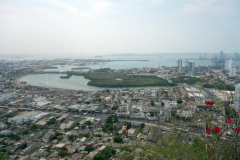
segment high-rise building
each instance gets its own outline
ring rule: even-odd
[[[176,69],[173,69],[173,75],[176,75]]]
[[[239,56],[237,52],[235,52],[235,58],[234,56],[235,60],[239,59]]]
[[[220,51],[220,59],[225,59],[225,53],[224,55],[223,51]]]
[[[229,70],[229,60],[226,60],[225,65],[225,70]]]
[[[225,70],[231,70],[232,68],[232,59],[228,60],[225,62]]]
[[[232,59],[230,59],[229,62],[229,69],[232,69]]]
[[[236,68],[231,68],[233,69],[230,69],[229,77],[235,77],[236,75]]]
[[[234,105],[237,111],[239,111],[240,109],[240,83],[239,83],[235,85],[235,98]]]
[[[178,73],[181,74],[182,74],[182,59],[179,59],[178,62]]]
[[[193,72],[191,73],[193,73],[192,76],[196,76],[198,71],[198,69],[199,68],[195,67]]]
[[[192,75],[190,76],[195,76],[195,62],[191,61],[193,62],[189,62],[189,64],[188,73]]]

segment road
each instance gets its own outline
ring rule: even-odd
[[[114,97],[115,95],[115,97],[111,106],[111,110],[114,105],[116,101],[117,103],[118,94],[116,90]]]

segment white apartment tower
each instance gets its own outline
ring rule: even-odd
[[[230,59],[229,62],[229,69],[232,69],[232,59]]]
[[[233,69],[230,69],[229,77],[235,77],[236,75],[236,68],[231,68]]]
[[[179,59],[178,62],[178,73],[181,74],[182,74],[182,59]]]
[[[232,68],[232,59],[228,60],[225,62],[225,70],[231,70]]]
[[[240,109],[240,83],[239,83],[235,85],[235,98],[234,105],[237,111],[239,111]]]

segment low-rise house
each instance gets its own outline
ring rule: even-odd
[[[89,129],[84,129],[86,130],[79,130],[78,133],[79,138],[83,138],[81,137],[85,134],[89,134],[90,133]]]
[[[42,141],[46,143],[50,142],[50,141],[54,135],[55,133],[51,131],[48,132],[43,136]]]
[[[41,143],[35,143],[31,145],[26,148],[22,151],[22,154],[26,155],[30,155],[34,152],[40,147],[41,147]]]
[[[63,123],[60,125],[60,129],[71,129],[74,125],[74,121],[68,121],[67,123]]]
[[[11,130],[4,130],[0,132],[0,135],[6,135],[11,133]]]
[[[56,145],[53,147],[53,148],[57,150],[59,150],[63,147],[67,145],[64,143],[60,143]]]
[[[101,146],[98,151],[100,152],[107,146]]]
[[[130,128],[128,131],[128,135],[131,136],[135,133],[136,129],[134,128]]]
[[[41,158],[46,158],[49,154],[50,153],[44,150],[39,150],[35,152],[34,155],[31,156]]]
[[[67,118],[68,116],[68,114],[63,114],[62,116],[55,120],[59,121],[58,122],[62,121],[62,120]]]
[[[35,135],[31,136],[31,140],[36,141],[38,141],[40,138],[41,137],[43,136],[39,134],[33,134]]]
[[[105,144],[106,146],[110,146],[116,149],[119,149],[121,145],[124,145],[120,143],[110,142]]]
[[[70,159],[68,160],[78,160],[83,159],[84,155],[85,154],[78,153],[74,153]]]
[[[84,144],[87,140],[87,139],[88,138],[84,137],[80,140],[80,144]]]

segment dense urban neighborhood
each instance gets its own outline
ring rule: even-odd
[[[82,76],[93,81],[88,85],[105,87],[106,88],[98,91],[76,90],[53,88],[48,88],[40,86],[34,86],[20,80],[23,76],[38,74],[59,74],[59,71],[48,71],[48,69],[53,69],[59,65],[63,66],[66,65],[87,66],[102,63],[102,61],[77,60],[73,61],[65,60],[33,60],[15,61],[0,60],[0,151],[2,156],[7,159],[14,160],[57,159],[80,160],[80,159],[89,160],[117,159],[127,155],[131,147],[139,143],[143,143],[155,145],[162,145],[161,137],[172,135],[187,135],[189,139],[185,140],[190,144],[196,143],[195,139],[201,138],[201,133],[206,129],[206,124],[202,118],[196,118],[200,114],[210,110],[214,113],[210,123],[217,124],[224,123],[226,117],[232,118],[240,110],[239,97],[240,81],[239,68],[235,68],[234,77],[230,68],[222,68],[201,66],[197,67],[190,66],[182,67],[182,64],[177,67],[168,67],[164,66],[156,68],[152,68],[112,69],[107,68],[103,69],[92,69],[85,67],[72,69],[72,71],[63,71],[67,76],[58,78],[71,78],[71,76]],[[232,133],[226,130],[222,134],[221,140],[225,140],[232,136]],[[230,102],[224,106],[219,105],[218,110],[213,110],[214,106],[218,102]],[[129,77],[135,77],[122,85],[117,85]],[[142,154],[138,154],[128,159],[138,159]],[[117,88],[105,89],[108,87],[120,87],[125,87],[121,89]],[[109,77],[112,75],[111,79],[104,79],[103,75]],[[213,100],[215,104],[205,103]],[[155,86],[151,88],[143,88],[147,86]],[[131,88],[136,86],[140,88]],[[182,63],[180,59],[178,63]]]

